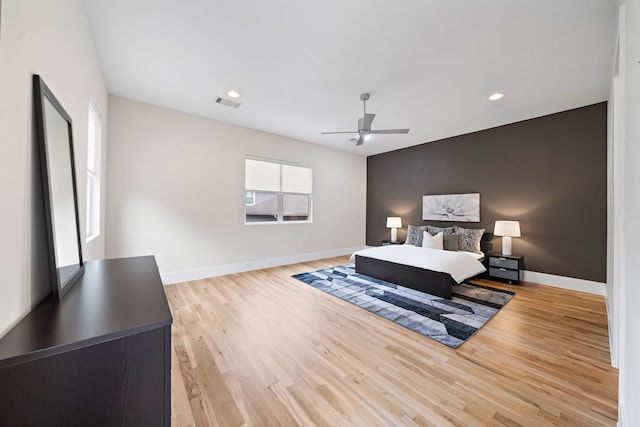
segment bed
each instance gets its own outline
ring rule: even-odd
[[[483,254],[461,251],[453,251],[420,247],[412,245],[388,245],[379,247],[373,247],[354,252],[351,259],[355,261],[357,273],[372,277],[448,299],[452,297],[452,285],[459,283],[470,277],[483,273],[486,269],[482,262]]]

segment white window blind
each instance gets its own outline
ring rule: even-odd
[[[245,184],[246,190],[276,192],[281,191],[281,165],[277,163],[256,160],[250,159],[246,159],[245,170]]]
[[[312,194],[312,169],[307,167],[253,159],[247,158],[245,164],[245,190],[297,193],[306,194]]]
[[[312,170],[306,167],[302,167],[283,164],[282,167],[282,187],[281,191],[291,193],[312,194]]]

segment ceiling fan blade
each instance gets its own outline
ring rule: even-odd
[[[329,134],[337,134],[354,133],[358,133],[358,131],[340,131],[336,132],[321,132],[322,135]]]
[[[376,115],[372,113],[365,113],[363,117],[358,120],[358,129],[361,130],[370,130],[372,122]]]
[[[384,130],[371,130],[370,133],[373,134],[405,134],[409,133],[410,129],[386,129]]]
[[[356,143],[356,146],[360,146],[363,145],[363,144],[365,140],[364,135],[360,135]]]

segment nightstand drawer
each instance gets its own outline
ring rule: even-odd
[[[519,267],[518,259],[512,259],[504,257],[494,256],[489,257],[489,265],[492,267],[499,267],[509,269],[513,269],[517,270]]]
[[[501,278],[513,281],[519,281],[519,270],[508,270],[504,268],[490,267],[489,270],[489,276]],[[517,267],[517,261],[516,263],[516,269]]]

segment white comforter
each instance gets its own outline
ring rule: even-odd
[[[386,246],[373,247],[357,251],[351,256],[351,260],[355,260],[356,255],[417,267],[440,272],[449,273],[458,284],[468,278],[486,271],[485,267],[477,258],[477,254],[459,251],[451,251],[419,247],[412,245],[384,245]]]

